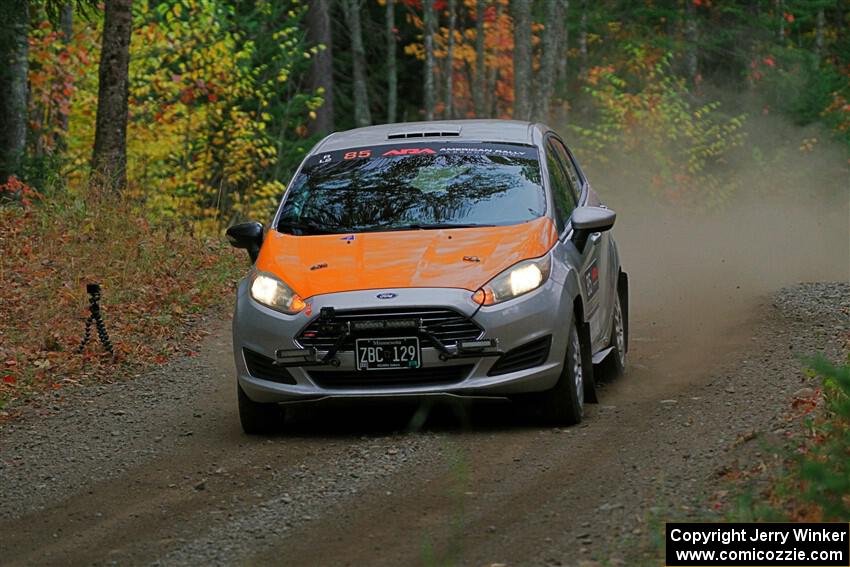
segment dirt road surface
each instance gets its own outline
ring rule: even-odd
[[[781,419],[793,394],[805,385],[797,355],[822,351],[837,359],[847,340],[848,284],[810,285],[775,294],[780,287],[800,281],[848,281],[846,206],[844,212],[803,217],[762,210],[758,228],[744,211],[736,219],[622,218],[618,234],[633,284],[633,339],[627,375],[603,388],[600,405],[590,406],[584,424],[567,429],[544,428],[506,403],[483,406],[328,406],[305,408],[294,415],[287,433],[269,438],[243,436],[238,426],[228,321],[210,321],[211,334],[197,357],[182,359],[135,379],[79,389],[61,403],[49,404],[0,429],[0,562],[9,565],[161,564],[334,565],[576,565],[596,560],[625,565],[641,564],[656,551],[657,524],[669,518],[704,517],[712,512],[708,502],[718,471],[745,440],[779,434],[787,424]],[[427,416],[423,426],[410,430],[410,423]]]

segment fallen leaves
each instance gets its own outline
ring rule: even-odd
[[[205,332],[202,313],[229,308],[234,283],[245,271],[244,259],[220,241],[193,236],[176,223],[159,225],[149,221],[129,203],[95,193],[82,198],[66,194],[44,202],[15,184],[15,191],[31,197],[27,202],[0,202],[0,243],[4,250],[0,263],[0,409],[38,398],[37,394],[95,381],[108,382],[120,377],[141,374],[147,366],[167,363],[173,356],[194,355]],[[85,284],[92,282],[102,283],[102,314],[116,354],[114,358],[105,352],[93,327],[91,338],[81,354],[77,352],[89,313]],[[16,412],[4,411],[0,419],[7,419]],[[88,233],[79,229],[88,226]]]

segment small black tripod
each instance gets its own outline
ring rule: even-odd
[[[85,325],[85,333],[81,343],[77,350],[78,353],[82,353],[86,344],[90,340],[92,323],[96,324],[99,339],[103,346],[110,354],[114,356],[113,347],[111,343],[102,317],[99,303],[101,295],[100,284],[87,284],[86,288],[89,295],[89,299],[90,303],[89,307],[91,314],[87,319]]]

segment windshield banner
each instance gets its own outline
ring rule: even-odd
[[[319,153],[313,156],[307,161],[306,166],[310,167],[351,160],[357,160],[387,158],[400,158],[419,155],[468,155],[499,156],[511,158],[537,159],[537,150],[534,146],[494,143],[464,143],[424,142],[416,143],[407,142],[400,144],[389,144],[367,147],[359,147]]]

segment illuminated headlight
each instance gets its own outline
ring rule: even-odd
[[[302,298],[283,281],[268,273],[259,272],[255,275],[251,285],[251,295],[253,299],[262,304],[275,310],[290,314],[294,314],[300,312],[306,305]]]
[[[512,299],[539,288],[549,277],[551,266],[550,254],[546,255],[540,258],[524,261],[514,265],[494,278],[473,294],[473,300],[484,305],[491,305]]]

